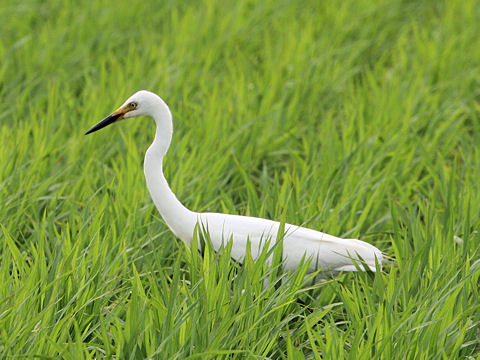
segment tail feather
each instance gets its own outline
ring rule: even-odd
[[[377,267],[376,264],[379,264],[380,269],[382,269],[382,264],[384,261],[384,255],[379,249],[372,245],[363,241],[356,239],[343,239],[337,242],[337,254],[344,257],[344,261],[340,261],[337,266],[333,266],[333,270],[338,272],[342,271],[349,272],[361,270],[366,271],[367,266],[370,271],[375,272]]]

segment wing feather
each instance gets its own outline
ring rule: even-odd
[[[346,271],[358,271],[357,265],[361,269],[365,269],[364,263],[372,271],[376,270],[376,261],[381,265],[384,258],[382,252],[373,245],[357,239],[343,239],[311,229],[285,223],[285,230],[283,242],[283,258],[287,270],[293,270],[298,266],[304,257],[311,260],[309,271],[321,269],[333,272]],[[214,213],[201,213],[199,217],[199,222],[208,232],[213,245],[217,249],[231,238],[233,239],[232,250],[232,257],[240,262],[244,259],[248,240],[251,244],[251,254],[254,259],[259,255],[268,240],[271,246],[276,242],[280,222],[260,218]]]

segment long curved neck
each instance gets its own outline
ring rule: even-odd
[[[148,189],[153,201],[164,220],[175,235],[188,244],[192,241],[194,229],[197,219],[197,214],[184,207],[182,203],[178,200],[170,188],[163,174],[163,159],[169,147],[171,140],[173,131],[172,118],[168,108],[163,102],[153,112],[152,116],[156,123],[156,133],[154,141],[146,152],[144,164],[144,170]]]

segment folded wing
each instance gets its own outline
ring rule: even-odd
[[[343,239],[311,229],[285,223],[285,231],[283,241],[283,259],[286,270],[294,270],[301,262],[303,258],[311,260],[309,268],[311,272],[321,269],[329,272],[354,271],[367,267],[372,271],[376,271],[376,261],[381,265],[384,258],[380,250],[368,243],[355,239]],[[233,239],[231,256],[238,261],[243,261],[248,240],[250,241],[252,256],[255,260],[267,242],[272,246],[276,242],[280,222],[260,218],[214,213],[201,213],[198,218],[200,226],[207,230],[213,245],[216,250],[229,240]]]

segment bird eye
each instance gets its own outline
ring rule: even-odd
[[[130,102],[130,106],[132,109],[136,109],[137,107],[137,103],[133,102],[131,104]]]

